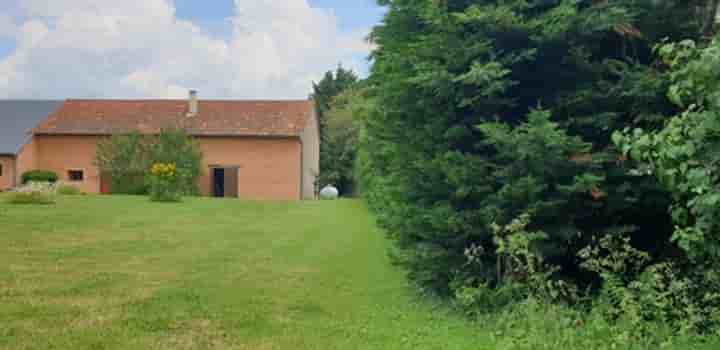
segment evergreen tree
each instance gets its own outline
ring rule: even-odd
[[[332,107],[334,99],[344,91],[351,87],[358,82],[358,76],[351,70],[339,66],[335,71],[328,71],[320,82],[313,84],[313,91],[312,98],[314,99],[320,130],[320,179],[323,183],[317,184],[321,186],[331,184],[339,187],[341,183],[331,183],[326,181],[335,178],[322,175],[326,173],[335,173],[336,166],[335,163],[343,161],[337,158],[338,151],[331,149],[333,136],[328,135],[328,114]]]
[[[336,185],[342,195],[348,196],[356,194],[356,184],[355,167],[358,144],[358,124],[356,117],[362,115],[369,105],[369,101],[366,96],[366,89],[361,81],[342,92],[332,101],[330,110],[326,112],[325,117],[327,122],[324,141],[326,162],[319,178],[320,184],[331,184]]]
[[[617,230],[631,231],[634,244],[658,257],[672,253],[670,220],[666,212],[669,197],[652,179],[628,177],[618,166],[622,161],[609,138],[614,131],[629,127],[660,128],[665,118],[678,110],[664,97],[670,79],[654,68],[653,46],[664,38],[672,40],[700,37],[703,24],[687,1],[495,0],[378,0],[389,8],[382,24],[375,28],[370,38],[377,44],[370,80],[375,107],[363,119],[360,159],[363,190],[371,207],[401,248],[398,258],[409,268],[410,276],[422,286],[438,292],[450,292],[457,286],[476,284],[496,285],[496,259],[491,227],[495,224],[504,225],[525,212],[532,215],[531,230],[543,230],[548,237],[540,248],[545,260],[562,267],[560,274],[588,284],[593,280],[580,270],[576,252],[600,235]],[[482,249],[482,264],[467,264],[467,249]]]
[[[333,99],[345,90],[355,84],[359,80],[355,72],[339,65],[335,71],[328,71],[323,78],[317,83],[313,83],[313,94],[311,96],[315,103],[321,128],[321,136],[327,124],[324,117],[328,110],[330,110]]]

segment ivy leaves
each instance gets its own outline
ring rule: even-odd
[[[682,113],[670,119],[662,130],[655,132],[646,132],[640,129],[626,130],[613,134],[613,141],[623,153],[628,155],[641,166],[649,170],[673,194],[674,202],[670,209],[677,227],[672,238],[691,257],[700,261],[706,259],[720,262],[720,167],[720,156],[717,151],[720,147],[720,116],[718,112],[720,92],[720,80],[715,73],[720,73],[720,41],[714,40],[708,47],[698,48],[694,42],[686,41],[659,46],[656,50],[671,70],[672,84],[667,95],[671,101],[686,108]]]

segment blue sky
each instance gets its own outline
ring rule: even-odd
[[[3,38],[1,39],[0,40],[0,57],[3,57],[9,54],[14,50],[15,46],[15,40],[7,38]]]
[[[371,26],[378,22],[382,16],[383,9],[376,4],[375,0],[309,0],[310,5],[314,7],[332,9],[340,19],[342,29],[349,30]],[[218,21],[231,16],[234,10],[234,0],[214,0],[208,4],[208,1],[200,0],[175,0],[176,9],[179,17],[201,21]]]
[[[311,6],[330,8],[334,10],[341,20],[341,25],[346,29],[354,29],[368,27],[377,24],[381,20],[384,10],[376,4],[375,0],[310,0]],[[343,5],[338,5],[339,2]]]
[[[4,6],[0,10],[0,98],[17,97],[176,97],[186,93],[187,88],[198,89],[208,97],[259,98],[295,98],[307,96],[312,81],[339,63],[363,73],[368,69],[367,57],[372,48],[364,39],[372,27],[380,21],[384,10],[371,0],[42,0],[2,0]]]

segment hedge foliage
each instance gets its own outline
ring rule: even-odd
[[[29,170],[31,171],[24,172],[21,176],[21,180],[22,184],[27,184],[30,182],[43,182],[54,183],[58,181],[58,176],[55,172],[47,170]]]
[[[706,249],[717,250],[715,246],[703,246],[707,235],[713,235],[716,221],[696,220],[716,212],[708,207],[693,213],[692,188],[668,186],[664,176],[638,176],[634,161],[612,138],[618,131],[639,129],[651,134],[662,131],[668,125],[687,126],[683,121],[673,122],[674,116],[690,113],[712,113],[695,101],[683,100],[707,92],[713,101],[716,74],[699,78],[686,70],[663,63],[669,52],[654,50],[660,42],[677,43],[690,39],[701,44],[708,33],[705,12],[711,9],[709,1],[598,1],[380,0],[388,9],[382,24],[374,28],[370,38],[376,45],[366,101],[374,106],[355,116],[360,121],[358,162],[361,190],[380,223],[397,243],[396,260],[408,269],[409,277],[425,291],[452,296],[466,305],[498,306],[498,300],[520,301],[541,291],[560,301],[574,303],[585,297],[582,290],[597,298],[604,294],[605,306],[626,302],[639,308],[655,304],[659,310],[624,314],[627,318],[684,320],[701,315],[691,328],[699,330],[716,321],[706,315],[718,310],[716,298],[701,291],[718,287],[717,269],[692,258]],[[697,65],[697,72],[715,72],[716,47],[704,53],[709,61]],[[679,217],[703,225],[684,226],[701,232],[689,236],[674,229]],[[503,229],[520,218],[525,222],[521,233],[506,236]],[[657,145],[645,142],[642,160],[653,163]],[[692,53],[677,53],[672,60],[685,68]],[[695,159],[690,165],[714,169],[717,163]],[[687,129],[681,129],[679,144],[691,143]],[[552,288],[533,286],[539,274]],[[537,268],[528,271],[529,261],[537,261]],[[714,175],[704,181],[716,187]],[[697,240],[688,243],[677,237],[692,237]],[[608,314],[608,321],[625,316]],[[681,288],[698,282],[699,288]],[[703,198],[708,204],[718,198]]]

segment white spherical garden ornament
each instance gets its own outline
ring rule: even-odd
[[[321,199],[329,200],[333,200],[338,198],[339,196],[339,190],[335,187],[331,185],[327,185],[329,186],[325,186],[320,192],[320,195]]]

